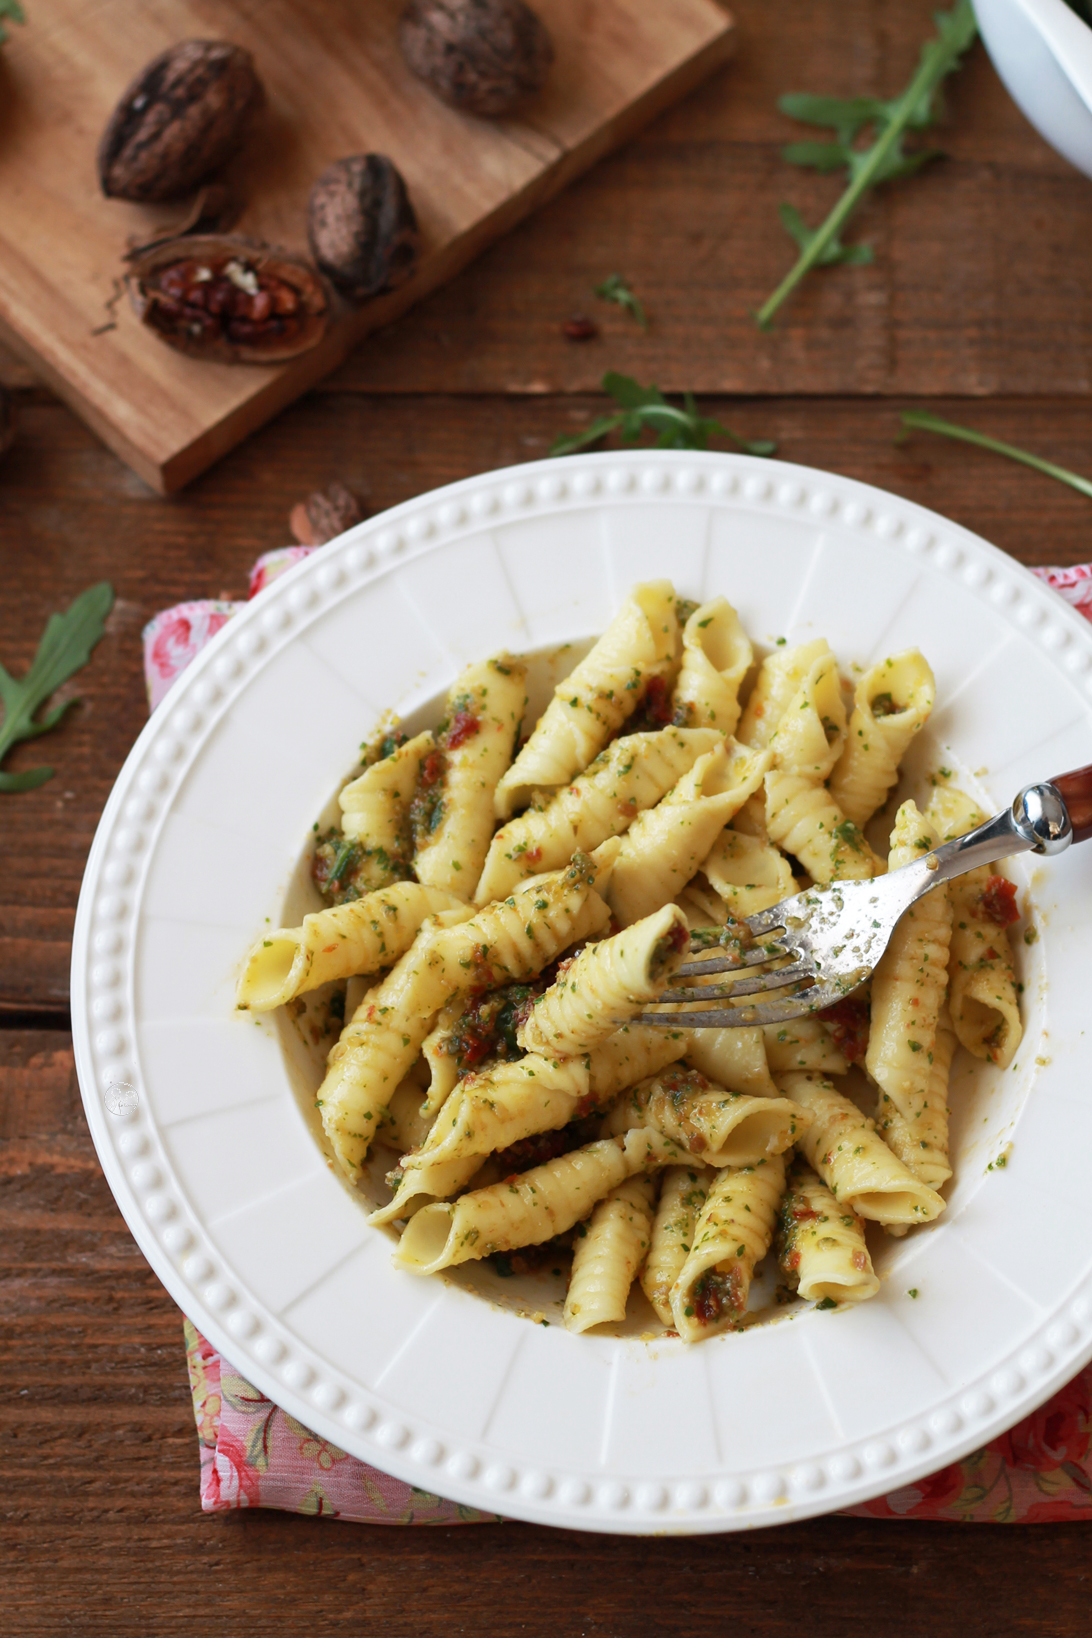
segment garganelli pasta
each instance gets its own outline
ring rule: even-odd
[[[948,1178],[948,1084],[957,1047],[1005,1068],[1023,1030],[1009,924],[1019,916],[1012,883],[981,869],[926,894],[900,920],[870,984],[827,1010],[775,1025],[709,1028],[666,1027],[641,1023],[689,952],[733,946],[736,924],[805,888],[896,870],[980,822],[979,808],[939,769],[926,805],[891,798],[903,756],[928,720],[936,696],[932,671],[918,649],[882,656],[849,681],[823,637],[757,655],[738,612],[723,595],[690,603],[665,579],[636,585],[606,630],[556,688],[538,721],[526,721],[530,661],[504,652],[467,665],[451,684],[438,726],[409,737],[386,717],[338,797],[339,823],[315,831],[311,876],[324,906],[256,940],[240,971],[237,1005],[261,1014],[282,1006],[319,1036],[314,1009],[326,1008],[337,1032],[315,1100],[330,1158],[353,1186],[384,1174],[392,1195],[368,1219],[397,1233],[396,1266],[421,1276],[491,1257],[497,1274],[529,1273],[537,1257],[572,1264],[563,1322],[573,1334],[623,1322],[634,1301],[686,1344],[741,1327],[764,1287],[754,1277],[774,1245],[783,1291],[825,1308],[865,1302],[881,1288],[868,1245],[938,1219]],[[712,995],[687,1011],[728,1007],[718,974],[696,978]]]

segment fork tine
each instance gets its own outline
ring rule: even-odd
[[[709,1011],[687,1010],[672,1012],[644,1011],[630,1022],[689,1029],[757,1027],[784,1022],[822,1010],[850,993],[842,984],[820,984],[781,1000]]]
[[[780,939],[771,938],[764,941],[762,946],[731,954],[726,953],[703,960],[689,961],[677,969],[675,976],[691,976],[706,973],[727,972],[750,966],[759,965],[775,959],[796,953],[792,946],[784,943]]]
[[[744,918],[743,925],[747,926],[755,937],[763,937],[768,933],[785,927],[785,900],[781,903]]]
[[[666,990],[658,996],[658,1002],[693,1002],[739,996],[784,988],[803,980],[815,977],[815,970],[811,961],[802,961],[791,966],[739,979],[732,983],[703,987],[689,987]]]

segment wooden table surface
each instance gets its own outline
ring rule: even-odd
[[[3,1626],[14,1634],[329,1634],[360,1630],[401,1638],[460,1633],[611,1638],[726,1632],[841,1638],[859,1621],[892,1637],[1030,1633],[1042,1638],[1088,1634],[1092,1534],[1087,1526],[988,1527],[827,1519],[753,1534],[673,1540],[611,1539],[516,1525],[463,1529],[379,1529],[267,1513],[201,1516],[179,1315],[138,1253],[104,1183],[82,1119],[68,1032],[68,948],[83,863],[110,785],[145,718],[138,638],[151,613],[186,596],[242,595],[253,557],[286,542],[289,506],[335,477],[366,493],[375,511],[454,478],[543,454],[551,438],[597,412],[596,384],[607,367],[701,396],[704,407],[748,433],[776,437],[782,456],[880,484],[957,519],[1029,564],[1092,557],[1089,501],[1021,467],[922,435],[896,448],[898,408],[919,403],[1090,472],[1092,186],[1041,143],[1009,102],[980,47],[950,87],[941,139],[949,158],[868,202],[849,233],[876,245],[874,265],[814,275],[765,336],[749,316],[792,261],[776,205],[789,198],[814,222],[840,185],[785,166],[779,146],[800,133],[775,108],[784,90],[893,94],[905,81],[929,28],[930,0],[735,0],[740,45],[734,64],[361,351],[325,384],[175,500],[157,499],[12,359],[0,359],[0,378],[18,390],[20,438],[0,467],[0,657],[16,671],[27,664],[48,614],[100,576],[114,583],[119,601],[61,732],[12,756],[13,770],[50,759],[58,775],[37,791],[0,798],[0,1451]],[[591,285],[621,270],[654,315],[648,334],[592,299]],[[580,347],[562,339],[561,322],[590,308],[602,337]]]

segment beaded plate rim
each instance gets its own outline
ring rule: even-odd
[[[303,627],[378,574],[482,528],[516,518],[563,513],[569,506],[638,498],[737,503],[775,515],[800,515],[894,546],[957,579],[1033,641],[1092,707],[1092,628],[1028,570],[976,535],[917,504],[861,482],[807,467],[735,455],[641,450],[548,460],[482,474],[419,496],[355,527],[278,579],[223,628],[177,682],[134,744],[107,802],[89,855],[76,917],[72,970],[73,1033],[77,1071],[88,1122],[108,1182],[137,1243],[170,1294],[216,1346],[269,1397],[323,1437],[397,1477],[469,1506],[541,1523],[615,1533],[703,1533],[790,1522],[863,1502],[908,1484],[976,1449],[1041,1404],[1092,1357],[1092,1261],[1065,1301],[1041,1321],[1032,1340],[886,1437],[852,1441],[822,1461],[783,1465],[718,1479],[646,1481],[638,1472],[594,1479],[578,1473],[528,1469],[474,1439],[440,1441],[376,1392],[365,1392],[298,1340],[231,1274],[182,1195],[172,1193],[170,1167],[144,1100],[131,1094],[138,1074],[125,1044],[135,1039],[135,999],[122,967],[140,916],[140,870],[154,851],[161,822],[204,738],[257,671]]]

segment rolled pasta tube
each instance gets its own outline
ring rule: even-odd
[[[481,1155],[542,1131],[556,1129],[583,1112],[603,1108],[626,1087],[679,1059],[687,1047],[684,1033],[634,1025],[620,1030],[580,1059],[548,1061],[533,1055],[513,1063],[497,1064],[477,1075],[465,1077],[443,1105],[444,1121],[429,1122],[433,1141],[418,1154],[405,1156],[401,1165],[408,1179],[411,1172],[444,1163],[453,1150]],[[430,1101],[424,1102],[417,1113],[422,1120],[430,1115]]]
[[[499,1063],[484,1072],[466,1075],[448,1098],[422,1149],[403,1158],[403,1171],[471,1155],[481,1156],[506,1147],[539,1132],[557,1129],[569,1123],[589,1089],[589,1071],[583,1059],[551,1061],[533,1054],[514,1062]]]
[[[675,903],[684,915],[691,930],[702,928],[726,926],[728,919],[728,912],[716,893],[712,890],[700,872],[677,897]]]
[[[877,1117],[877,1123],[887,1144],[908,1169],[931,1188],[939,1190],[952,1174],[948,1150],[949,1113],[947,1100],[950,1068],[957,1041],[945,1008],[936,1027],[928,1078],[921,1102],[913,1107],[907,1119],[893,1106],[885,1106],[886,1112]]]
[[[863,1222],[847,1203],[840,1204],[810,1168],[797,1161],[791,1168],[779,1214],[778,1247],[779,1265],[788,1282],[805,1300],[823,1303],[858,1303],[877,1294],[880,1282],[874,1271],[866,1244]]]
[[[776,767],[787,773],[801,775],[820,783],[827,779],[839,757],[846,733],[846,716],[836,658],[829,652],[818,656],[812,661],[782,713],[769,743]]]
[[[781,1153],[793,1145],[812,1120],[805,1110],[778,1094],[771,1097],[749,1097],[713,1084],[698,1071],[678,1066],[649,1079],[623,1094],[605,1117],[602,1135],[613,1135],[637,1127],[651,1127],[681,1144],[695,1159],[714,1167],[753,1165],[768,1155]]]
[[[364,842],[369,851],[380,850],[397,857],[403,850],[410,806],[413,799],[422,761],[434,747],[432,733],[423,731],[366,769],[364,773],[343,788],[338,798],[342,813],[342,830],[347,838]]]
[[[1006,926],[990,915],[990,875],[984,867],[952,882],[953,922],[950,962],[949,1006],[955,1032],[961,1044],[976,1057],[988,1060],[1004,1070],[1012,1061],[1023,1034],[1012,951]]]
[[[771,762],[771,752],[753,752],[731,742],[702,755],[655,807],[641,812],[623,836],[606,896],[617,919],[627,927],[678,894],[693,877],[724,828],[747,798],[759,788]]]
[[[933,1221],[946,1207],[942,1197],[915,1177],[889,1149],[871,1122],[850,1099],[838,1093],[830,1081],[812,1072],[791,1072],[777,1078],[783,1094],[807,1108],[814,1118],[801,1143],[808,1160],[839,1203],[851,1206],[862,1217],[885,1224],[912,1224]]]
[[[543,803],[506,824],[493,838],[477,888],[478,903],[505,896],[525,878],[565,863],[577,850],[589,852],[626,830],[640,811],[654,805],[699,758],[723,742],[714,729],[671,729],[635,734],[616,740],[581,774],[557,794],[547,794]]]
[[[425,1091],[413,1069],[399,1084],[391,1098],[381,1121],[378,1139],[403,1153],[425,1143],[435,1118],[423,1113]]]
[[[702,872],[733,918],[740,920],[772,906],[793,895],[797,889],[788,860],[766,840],[726,828],[703,861]]]
[[[435,1023],[422,1044],[422,1056],[429,1070],[429,1083],[421,1113],[434,1118],[459,1080],[459,1072],[455,1056],[446,1049],[465,1004],[461,997],[443,1008],[438,1015]]]
[[[601,932],[609,921],[609,910],[594,888],[598,877],[594,862],[577,853],[568,866],[505,898],[478,909],[468,921],[445,930],[435,941],[449,980],[451,993],[523,980],[536,974],[573,942]]]
[[[848,1066],[847,1059],[819,1018],[801,1017],[785,1023],[762,1026],[767,1063],[772,1076],[795,1070],[813,1070],[826,1075],[846,1073]]]
[[[308,914],[299,927],[278,929],[257,942],[249,952],[237,987],[237,1005],[256,1011],[267,1011],[298,995],[333,980],[376,971],[392,964],[408,949],[425,919],[444,910],[459,908],[460,900],[454,894],[410,882],[398,882],[336,907]]]
[[[879,1090],[876,1117],[878,1129],[889,1140],[891,1116],[898,1115],[901,1126],[913,1127],[920,1119],[930,1126],[928,1089],[938,1020],[946,992],[952,913],[947,884],[941,884],[911,906],[897,922],[871,983],[871,1021],[865,1067]],[[899,808],[891,838],[889,869],[898,869],[935,847],[938,837],[909,800]],[[935,1186],[937,1179],[932,1176],[924,1180]]]
[[[628,1024],[597,1044],[587,1055],[590,1097],[597,1108],[603,1107],[621,1091],[683,1057],[688,1049],[689,1030],[674,1031],[657,1027]]]
[[[510,764],[516,735],[526,707],[526,665],[506,654],[469,666],[461,673],[448,698],[446,720],[435,736],[444,761],[438,800],[429,815],[426,838],[417,840],[413,869],[419,881],[472,900],[494,831],[494,793],[501,777]]]
[[[316,1097],[326,1135],[340,1165],[352,1181],[358,1181],[360,1168],[392,1096],[417,1057],[436,1011],[450,993],[441,962],[437,961],[430,936],[439,930],[427,922],[423,933],[382,983],[367,993],[328,1055],[326,1072]]]
[[[754,1096],[776,1098],[780,1096],[770,1074],[762,1028],[756,1027],[696,1029],[689,1032],[691,1038],[685,1053],[688,1062],[713,1082],[733,1092]]]
[[[948,1002],[953,1026],[959,1042],[977,1058],[989,1060],[1002,1069],[1009,1067],[1023,1034],[1012,950],[1006,925],[1011,916],[1009,896],[999,889],[997,872],[984,865],[953,879],[949,885],[952,909]],[[944,841],[963,834],[983,821],[984,815],[968,797],[952,787],[937,787],[925,813]]]
[[[875,855],[862,833],[844,816],[825,786],[803,775],[774,770],[765,776],[766,824],[769,838],[797,859],[816,883],[826,884],[834,880],[866,879],[883,873],[883,864]]]
[[[831,652],[826,639],[817,639],[795,647],[776,649],[764,659],[736,729],[736,738],[744,744],[760,750],[768,745],[786,708],[812,665],[817,659]]]
[[[926,659],[916,648],[888,658],[868,670],[858,682],[845,745],[830,779],[830,789],[844,815],[860,828],[884,805],[889,789],[895,784],[902,759],[912,741],[928,719],[935,703],[935,679]]]
[[[649,1246],[655,1185],[652,1179],[635,1177],[627,1179],[595,1206],[582,1234],[575,1243],[571,1276],[564,1307],[564,1324],[568,1330],[579,1334],[601,1324],[624,1320],[628,1293]]]
[[[662,1323],[670,1327],[675,1326],[669,1296],[691,1249],[698,1216],[705,1203],[709,1184],[714,1174],[701,1165],[670,1166],[664,1171],[660,1196],[651,1230],[649,1250],[639,1276],[643,1291]]]
[[[582,1114],[606,1106],[622,1089],[677,1060],[687,1048],[683,1033],[631,1025],[619,1031],[579,1059],[546,1060],[534,1054],[512,1063],[496,1064],[486,1071],[464,1078],[442,1107],[444,1119],[431,1126],[432,1140],[418,1155],[407,1155],[402,1164],[406,1172],[433,1164],[454,1152],[485,1154],[546,1130],[557,1129]],[[421,1105],[421,1116],[428,1115],[430,1104]]]
[[[351,1180],[355,1182],[382,1112],[423,1046],[436,1014],[456,994],[477,987],[530,977],[558,955],[570,942],[602,928],[610,914],[593,887],[598,874],[592,862],[581,855],[566,869],[501,903],[473,913],[465,906],[424,924],[414,943],[379,986],[365,997],[328,1057],[326,1074],[317,1096],[325,1130],[336,1157]]]
[[[654,1000],[689,950],[689,932],[683,914],[673,905],[668,905],[620,933],[587,946],[577,957],[563,966],[555,983],[536,1000],[530,1015],[517,1031],[517,1040],[524,1051],[572,1056],[598,1044],[616,1031],[620,1022],[635,1016],[648,1001]]]
[[[654,675],[664,675],[674,664],[679,635],[674,590],[669,581],[661,580],[638,585],[584,660],[556,688],[550,704],[496,790],[495,815],[503,821],[527,801],[535,788],[561,786],[589,764],[637,705],[643,685]]]
[[[621,1137],[604,1139],[568,1153],[514,1177],[462,1196],[452,1204],[442,1203],[426,1206],[412,1217],[395,1252],[395,1264],[421,1275],[499,1252],[547,1241],[585,1218],[596,1202],[629,1177],[686,1159],[678,1145],[651,1130],[634,1130]]]
[[[445,1200],[455,1195],[469,1183],[481,1166],[481,1155],[471,1155],[405,1171],[400,1168],[388,1175],[388,1181],[395,1184],[395,1195],[387,1205],[371,1213],[366,1221],[373,1225],[381,1225],[408,1217],[428,1203]]]
[[[785,1183],[785,1161],[780,1154],[743,1168],[724,1168],[715,1175],[696,1224],[691,1249],[670,1293],[670,1303],[676,1330],[684,1341],[693,1342],[727,1328],[738,1328],[744,1315],[754,1269],[769,1249],[773,1237],[777,1211]]]
[[[723,597],[717,597],[700,605],[685,623],[682,639],[682,661],[672,698],[676,721],[692,726],[713,726],[726,736],[733,733],[740,716],[739,689],[753,661],[753,648],[732,605]]]

